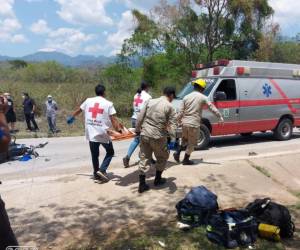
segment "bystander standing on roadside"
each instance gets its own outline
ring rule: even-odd
[[[35,101],[31,98],[30,97],[28,93],[23,93],[23,104],[24,114],[27,126],[27,130],[30,131],[38,131],[39,129],[37,124],[35,120],[35,117],[36,105]],[[32,123],[33,127],[32,129],[31,123]]]
[[[4,93],[4,97],[7,99],[8,109],[6,113],[6,118],[8,125],[9,127],[10,125],[10,132],[13,133],[17,132],[16,128],[15,127],[16,119],[16,115],[14,107],[14,103],[10,93]]]
[[[47,100],[45,103],[46,109],[46,116],[49,128],[49,132],[56,133],[57,133],[56,120],[57,113],[58,109],[58,106],[56,102],[51,95],[48,95]]]

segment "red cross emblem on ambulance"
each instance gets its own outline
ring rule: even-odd
[[[142,104],[143,103],[143,99],[141,99],[141,96],[138,96],[134,101],[136,107],[140,105],[138,104]]]
[[[90,107],[89,110],[90,113],[92,113],[92,118],[95,119],[96,119],[97,115],[99,114],[103,114],[104,110],[105,109],[101,109],[99,106],[101,105],[99,103],[95,103],[94,107]]]

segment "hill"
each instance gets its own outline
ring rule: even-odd
[[[18,59],[23,60],[29,62],[36,62],[55,61],[63,65],[73,67],[81,67],[97,65],[106,65],[112,63],[114,63],[116,58],[115,57],[97,56],[99,57],[88,55],[79,55],[74,57],[58,52],[37,52],[32,54],[31,54],[21,57],[14,57],[4,56],[0,55],[0,62]]]

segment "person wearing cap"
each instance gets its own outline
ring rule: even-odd
[[[23,93],[23,108],[25,119],[27,126],[27,130],[30,131],[38,131],[39,129],[37,124],[35,120],[35,116],[36,106],[35,101],[31,98],[30,98],[28,93]],[[33,124],[33,128],[32,129],[31,123]]]
[[[149,90],[149,86],[146,82],[142,82],[140,87],[134,97],[133,102],[133,108],[132,123],[132,127],[135,128],[136,126],[136,121],[139,114],[142,109],[147,101],[153,98],[151,96],[148,92]],[[138,146],[140,142],[140,136],[136,136],[130,145],[127,154],[123,159],[123,163],[126,169],[127,168],[129,167],[130,158]]]
[[[222,123],[224,122],[223,118],[221,114],[214,105],[210,102],[206,96],[202,94],[206,87],[206,82],[202,79],[197,79],[191,83],[194,87],[194,91],[188,95],[184,97],[180,111],[178,117],[178,123],[182,125],[182,141],[181,146],[178,147],[177,152],[174,153],[174,159],[178,162],[180,162],[180,154],[183,149],[186,148],[185,156],[182,162],[183,165],[192,165],[195,163],[189,159],[198,141],[200,130],[200,126],[202,118],[202,111],[205,106],[216,116],[218,117],[220,122]]]
[[[18,132],[15,129],[16,118],[16,114],[14,108],[14,103],[10,94],[11,93],[4,93],[4,97],[7,99],[8,109],[6,113],[6,119],[9,126],[10,124],[10,132],[13,133]]]
[[[58,109],[58,106],[56,102],[54,101],[52,96],[50,95],[47,96],[47,101],[45,102],[46,110],[46,117],[48,122],[49,130],[50,132],[55,133],[57,132],[56,123],[56,117]]]
[[[146,182],[146,172],[148,171],[151,164],[152,154],[154,154],[157,160],[154,165],[156,169],[156,174],[154,182],[155,186],[163,185],[166,181],[166,179],[162,178],[162,174],[165,169],[169,155],[167,140],[168,134],[171,138],[171,145],[175,145],[177,123],[175,110],[171,103],[176,96],[175,89],[171,87],[166,87],[164,90],[164,96],[156,99],[151,99],[146,102],[138,117],[136,125],[136,133],[141,135],[140,150],[140,158],[139,169],[140,173],[139,178],[139,185],[138,192],[142,193],[150,189]]]

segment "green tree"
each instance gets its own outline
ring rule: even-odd
[[[165,0],[161,0],[159,4],[154,8],[151,15],[147,16],[136,10],[132,11],[136,21],[136,28],[132,36],[123,43],[122,57],[131,56],[140,56],[144,62],[144,77],[157,83],[158,79],[167,79],[171,76],[176,76],[175,71],[180,75],[185,75],[179,79],[185,79],[190,73],[197,63],[211,61],[223,57],[239,59],[249,59],[259,47],[259,41],[262,36],[263,24],[273,13],[272,9],[269,5],[267,0],[207,0],[195,1],[200,8],[200,11],[196,10],[189,0],[180,0],[178,4],[170,4]]]
[[[24,68],[28,66],[28,63],[26,61],[22,60],[13,60],[9,61],[10,64],[13,69],[19,69]]]

